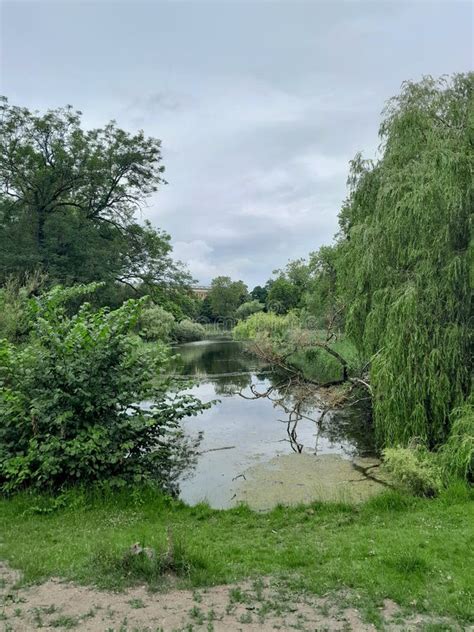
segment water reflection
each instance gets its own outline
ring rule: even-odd
[[[219,403],[198,417],[185,421],[185,430],[193,435],[202,431],[204,436],[197,468],[189,478],[181,483],[181,498],[192,504],[206,499],[215,507],[230,506],[235,495],[236,481],[247,468],[281,455],[292,453],[331,454],[349,458],[356,454],[365,455],[373,451],[372,436],[366,412],[355,406],[343,411],[325,411],[313,389],[306,391],[291,384],[286,376],[274,371],[247,352],[243,343],[219,340],[185,344],[175,347],[176,357],[174,363],[174,374],[195,378],[198,382],[190,391],[204,401],[219,399]]]

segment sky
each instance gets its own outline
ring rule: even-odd
[[[0,91],[14,104],[41,110],[71,104],[83,112],[84,127],[102,126],[111,119],[128,131],[144,130],[147,135],[161,138],[167,182],[142,210],[142,216],[171,234],[175,256],[185,262],[201,285],[220,274],[243,280],[251,287],[270,278],[272,271],[331,242],[338,228],[337,215],[344,199],[350,159],[360,150],[366,158],[376,156],[381,111],[387,99],[398,93],[403,81],[473,69],[473,2],[450,1],[297,1],[151,1],[1,0],[0,5]]]

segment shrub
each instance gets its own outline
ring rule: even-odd
[[[163,341],[168,342],[171,338],[172,332],[175,325],[175,319],[173,315],[158,305],[151,305],[143,309],[140,315],[138,326],[139,334],[141,338],[147,341]]]
[[[32,301],[33,329],[28,343],[20,348],[3,339],[0,346],[0,490],[10,492],[26,487],[57,490],[74,483],[106,482],[121,485],[127,482],[151,481],[170,492],[176,492],[178,477],[193,461],[197,444],[185,440],[179,421],[186,416],[198,414],[205,406],[194,397],[176,392],[172,398],[169,392],[172,385],[163,375],[169,355],[164,344],[138,351],[140,340],[129,334],[136,326],[144,300],[129,300],[114,312],[104,309],[94,312],[86,302],[72,318],[67,315],[65,301],[91,291],[94,287],[86,286],[67,289],[55,288],[46,295]]]
[[[200,324],[187,319],[184,319],[179,322],[175,323],[172,333],[173,339],[178,342],[190,342],[204,339],[206,336],[206,329]]]
[[[272,312],[259,312],[250,316],[247,320],[239,322],[234,328],[233,333],[235,338],[241,340],[254,340],[260,335],[268,335],[275,339],[281,338],[287,336],[289,331],[298,325],[298,318],[295,314],[291,313],[284,316],[276,314]]]
[[[236,312],[236,316],[239,320],[243,320],[255,313],[261,312],[264,308],[264,304],[257,300],[253,300],[244,303],[237,308]]]
[[[430,452],[425,448],[421,446],[406,447],[388,448],[383,451],[384,462],[387,468],[393,475],[396,480],[403,486],[416,495],[423,496],[434,496],[440,492],[442,485],[441,471],[436,459],[436,455]]]

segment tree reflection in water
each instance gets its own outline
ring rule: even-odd
[[[277,421],[286,424],[287,436],[284,440],[289,442],[292,450],[298,453],[309,447],[298,440],[298,423],[303,419],[313,422],[316,429],[314,445],[309,448],[317,455],[321,435],[334,443],[351,444],[352,450],[360,455],[375,454],[375,448],[369,408],[363,400],[345,400],[342,407],[333,393],[315,386],[273,368],[246,351],[245,344],[228,340],[217,340],[185,344],[175,348],[180,353],[174,360],[174,373],[180,375],[211,383],[218,397],[241,397],[248,400],[265,398],[271,401],[274,407],[284,412],[284,417]]]

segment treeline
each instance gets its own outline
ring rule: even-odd
[[[257,285],[250,291],[243,281],[233,281],[229,276],[219,276],[212,280],[208,294],[201,302],[198,314],[201,319],[208,322],[228,322],[232,324],[237,320],[241,320],[259,312],[270,312],[280,314],[285,314],[294,309],[303,307],[308,298],[316,262],[312,260],[322,255],[318,253],[311,257],[309,265],[302,259],[289,262],[284,270],[275,270],[272,277],[263,286]]]

